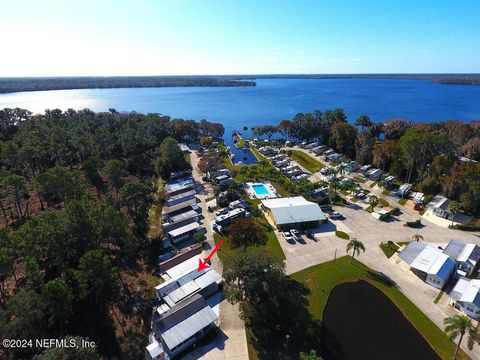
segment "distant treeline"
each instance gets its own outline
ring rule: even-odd
[[[71,89],[104,88],[129,88],[152,87],[192,87],[196,86],[207,87],[233,87],[254,86],[257,84],[253,81],[244,81],[232,79],[226,79],[207,77],[177,77],[155,76],[145,76],[143,77],[61,77],[39,78],[0,78],[0,93],[6,93],[28,91],[60,90]]]
[[[62,90],[73,89],[102,88],[129,88],[152,87],[233,87],[256,86],[255,79],[384,79],[407,80],[427,80],[442,84],[480,85],[480,74],[273,74],[266,74],[262,75],[227,75],[203,76],[143,76],[101,77],[53,77],[37,78],[33,77],[27,78],[0,78],[0,93],[6,93],[28,91]]]
[[[264,79],[383,79],[406,80],[427,80],[442,84],[480,85],[480,74],[276,74],[274,75],[258,75],[236,76],[228,76],[223,78],[232,80],[239,79],[247,80]]]

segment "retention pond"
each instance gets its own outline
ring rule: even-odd
[[[401,359],[422,359],[435,360],[440,358],[416,329],[386,295],[374,286],[365,281],[358,281],[338,285],[332,290],[325,308],[323,318],[323,324],[325,333],[324,342],[324,358],[328,360],[347,359],[367,359],[371,360],[378,359],[384,360]]]

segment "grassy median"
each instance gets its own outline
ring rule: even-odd
[[[304,152],[296,150],[292,150],[291,153],[291,158],[294,160],[308,171],[312,173],[314,173],[320,171],[324,166],[318,161]]]

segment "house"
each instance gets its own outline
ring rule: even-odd
[[[372,168],[372,165],[365,165],[361,167],[360,170],[362,173],[366,173],[368,171]]]
[[[193,222],[184,226],[168,231],[166,238],[174,244],[178,244],[180,242],[190,238],[196,233],[205,231],[204,227],[197,222]]]
[[[370,180],[377,181],[380,177],[383,172],[381,169],[371,169],[366,172],[366,177],[370,179]]]
[[[187,201],[194,199],[195,199],[196,191],[194,190],[190,190],[176,195],[174,195],[168,198],[165,203],[168,207]]]
[[[172,308],[182,302],[196,294],[200,294],[206,298],[218,291],[219,287],[218,286],[221,281],[221,277],[215,270],[209,267],[198,272],[199,256],[196,256],[187,262],[190,263],[189,269],[155,287],[157,294],[159,300]],[[161,312],[166,308],[164,307],[159,310]]]
[[[285,175],[289,178],[293,178],[291,177],[297,176],[303,173],[303,172],[300,168],[296,167],[296,168],[285,173]]]
[[[442,289],[454,272],[455,268],[455,263],[450,257],[438,249],[422,242],[411,242],[399,253],[399,257],[409,265],[411,271],[428,284],[438,289]]]
[[[164,190],[167,196],[172,196],[189,191],[193,190],[195,187],[195,182],[193,178],[191,177],[185,177],[187,178],[178,179],[174,181],[169,182],[164,186]]]
[[[333,153],[329,155],[326,158],[326,160],[330,162],[339,161],[342,157],[342,155],[337,153]]]
[[[230,175],[222,175],[215,177],[215,179],[214,179],[217,184],[222,187],[225,186],[227,186],[232,180],[233,179],[228,176]]]
[[[179,143],[178,145],[183,153],[186,154],[190,153],[190,149],[187,145],[183,143]]]
[[[450,304],[470,317],[476,320],[480,320],[480,279],[469,279],[464,277],[460,277],[460,278],[450,293]]]
[[[196,202],[197,198],[193,198],[171,206],[164,206],[162,209],[162,218],[164,221],[168,221],[170,217],[180,214],[187,211],[192,210],[199,212],[200,211],[200,207],[198,206]]]
[[[319,146],[320,144],[318,142],[315,142],[311,143],[305,146],[306,149],[312,149]]]
[[[319,155],[323,154],[324,152],[328,150],[328,146],[324,145],[320,145],[322,146],[318,146],[312,149],[311,152],[318,156]]]
[[[208,333],[215,327],[219,317],[207,303],[205,299],[200,294],[196,294],[190,298],[178,304],[161,314],[155,313],[152,320],[155,339],[158,345],[153,346],[151,349],[156,350],[157,358],[168,360],[177,355],[187,348],[191,346]]]
[[[229,203],[229,209],[234,210],[232,209],[240,208],[247,209],[249,208],[249,204],[243,199],[238,199],[240,200],[236,200]]]
[[[357,161],[351,161],[351,162],[345,165],[344,168],[345,173],[349,173],[357,171],[359,169],[359,165]]]
[[[280,169],[285,167],[288,166],[289,162],[289,161],[285,159],[286,160],[275,161],[274,164],[277,168],[281,168]]]
[[[245,209],[241,208],[237,208],[232,210],[231,210],[225,214],[222,214],[216,217],[215,222],[218,225],[223,227],[224,226],[228,226],[233,219],[246,216],[246,212]]]
[[[164,360],[165,356],[162,345],[157,341],[155,340],[150,344],[146,347],[147,353],[147,359],[150,360]]]
[[[408,195],[412,186],[412,185],[408,183],[403,183],[396,192],[398,195],[399,196],[403,198]]]
[[[476,244],[466,243],[460,240],[453,239],[449,243],[444,250],[443,253],[449,256],[456,263],[457,267],[457,271],[460,275],[465,276],[470,275],[480,258],[480,246]]]
[[[187,211],[171,217],[166,222],[162,223],[162,228],[164,233],[176,229],[194,222],[198,222],[201,215],[197,211],[193,210],[189,210]]]
[[[329,156],[330,155],[335,153],[335,151],[331,149],[327,150],[323,153],[323,155],[325,158]]]
[[[194,257],[202,252],[202,246],[197,246],[195,247],[190,247],[182,249],[178,254],[166,260],[161,262],[159,265],[161,271],[168,274],[167,271],[178,266],[179,265]]]
[[[279,229],[297,228],[298,227],[304,228],[317,226],[321,222],[327,221],[323,213],[318,204],[308,201],[301,196],[297,197],[293,197],[266,199],[261,201],[261,208],[264,212],[267,218]]]
[[[427,205],[426,204],[427,208],[431,209],[434,214],[439,217],[444,218],[451,220],[453,218],[453,214],[449,211],[450,200],[446,197],[440,195],[436,195]]]

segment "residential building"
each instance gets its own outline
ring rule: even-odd
[[[218,320],[218,316],[207,303],[205,299],[200,294],[196,294],[187,300],[183,301],[161,314],[155,313],[152,320],[155,339],[158,345],[153,346],[154,354],[156,354],[156,359],[169,360],[191,346],[208,333],[215,327]]]
[[[383,172],[381,169],[371,169],[366,172],[366,177],[370,179],[370,180],[377,181],[380,177]]]
[[[427,208],[431,209],[434,214],[439,217],[444,218],[451,220],[453,216],[449,209],[450,201],[448,198],[440,195],[436,195],[427,205]]]
[[[450,304],[470,317],[476,320],[480,320],[480,296],[479,292],[480,288],[480,279],[469,279],[461,277],[455,286],[450,293]]]
[[[167,232],[166,239],[170,241],[174,244],[177,244],[182,241],[192,238],[195,233],[199,232],[203,232],[205,231],[204,227],[197,222],[193,222],[186,225],[174,229]]]
[[[169,269],[175,268],[190,259],[198,255],[202,252],[202,246],[193,246],[195,247],[190,247],[182,249],[179,253],[172,257],[163,261],[159,264],[160,270],[164,273],[168,273]],[[169,274],[170,278],[172,276]]]
[[[455,271],[455,262],[440,250],[422,242],[411,242],[399,253],[399,257],[410,266],[410,270],[427,283],[435,288],[442,289]]]
[[[318,204],[307,200],[301,196],[296,197],[277,198],[262,200],[261,207],[267,217],[278,229],[299,228],[317,227],[320,222],[326,221],[326,218]]]
[[[195,182],[193,178],[191,177],[185,177],[187,178],[178,179],[174,181],[169,182],[165,184],[164,189],[165,193],[169,196],[173,196],[182,193],[196,189],[195,188]]]
[[[317,156],[322,154],[329,149],[328,146],[324,145],[320,145],[322,146],[318,146],[312,149],[311,152],[313,152]]]
[[[225,214],[222,214],[216,217],[215,222],[218,225],[224,227],[224,226],[228,226],[233,219],[246,216],[246,212],[245,209],[241,208],[236,208],[232,210],[231,210]]]
[[[162,209],[162,218],[165,222],[166,221],[172,217],[185,212],[192,210],[198,212],[202,209],[196,204],[197,200],[195,197],[171,206],[164,206]]]
[[[191,190],[186,192],[171,196],[165,201],[166,206],[172,206],[186,201],[191,200],[195,198],[196,192],[195,190]]]
[[[443,253],[449,256],[453,260],[454,260],[457,266],[457,272],[461,275],[465,276],[470,275],[480,258],[480,246],[476,244],[466,243],[460,240],[453,239],[449,243],[445,249],[444,249]]]
[[[171,268],[168,272],[175,277],[155,287],[159,300],[165,303],[171,308],[185,300],[196,294],[200,294],[206,298],[218,291],[218,286],[221,281],[221,276],[215,270],[210,267],[198,272],[199,256],[195,256],[188,260],[185,265],[180,263],[177,267],[180,269]],[[182,270],[183,272],[179,274]]]

